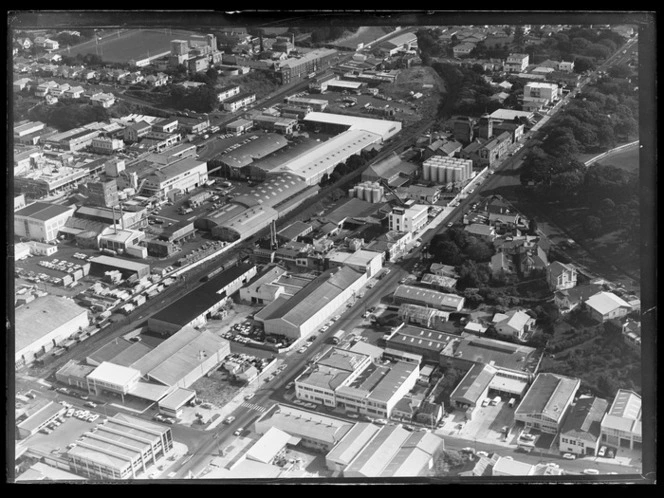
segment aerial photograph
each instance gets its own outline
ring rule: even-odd
[[[403,11],[380,15],[369,12],[43,11],[8,11],[8,145],[6,244],[7,483],[14,484],[271,484],[656,484],[656,257],[656,119],[654,12],[490,12]]]

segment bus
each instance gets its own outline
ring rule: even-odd
[[[333,344],[339,344],[341,341],[345,332],[344,330],[338,330],[330,339]]]

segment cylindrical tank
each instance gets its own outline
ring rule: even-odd
[[[355,194],[356,190],[355,188],[354,188],[348,190],[348,196],[349,198],[353,198],[357,196]]]
[[[430,172],[431,174],[431,164],[428,160],[423,163],[422,179],[426,181],[429,181],[431,177]]]

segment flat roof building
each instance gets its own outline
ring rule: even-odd
[[[36,299],[16,309],[15,314],[15,328],[14,332],[15,344],[15,365],[18,366],[31,364],[34,360],[44,355],[72,335],[87,327],[90,323],[87,309],[80,306],[71,299],[52,295],[48,295]]]
[[[403,125],[398,121],[392,121],[329,113],[317,112],[311,112],[303,120],[306,124],[321,125],[326,125],[334,127],[340,127],[350,131],[359,130],[367,131],[376,134],[380,136],[381,141],[385,141],[401,131]]]
[[[407,285],[399,285],[393,294],[394,301],[400,304],[407,303],[429,306],[446,311],[462,311],[465,300],[463,297],[452,294],[444,293],[428,289]]]
[[[624,389],[619,389],[608,411],[601,420],[601,442],[619,448],[642,449],[642,401],[640,395],[632,391]]]
[[[18,236],[27,238],[31,240],[43,241],[48,242],[56,239],[60,230],[76,210],[76,206],[66,206],[39,201],[28,205],[14,212],[14,234]]]

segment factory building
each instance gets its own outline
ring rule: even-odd
[[[32,240],[48,242],[55,240],[58,236],[60,229],[65,226],[66,221],[72,216],[76,208],[75,206],[66,206],[37,201],[14,212],[14,234]]]

